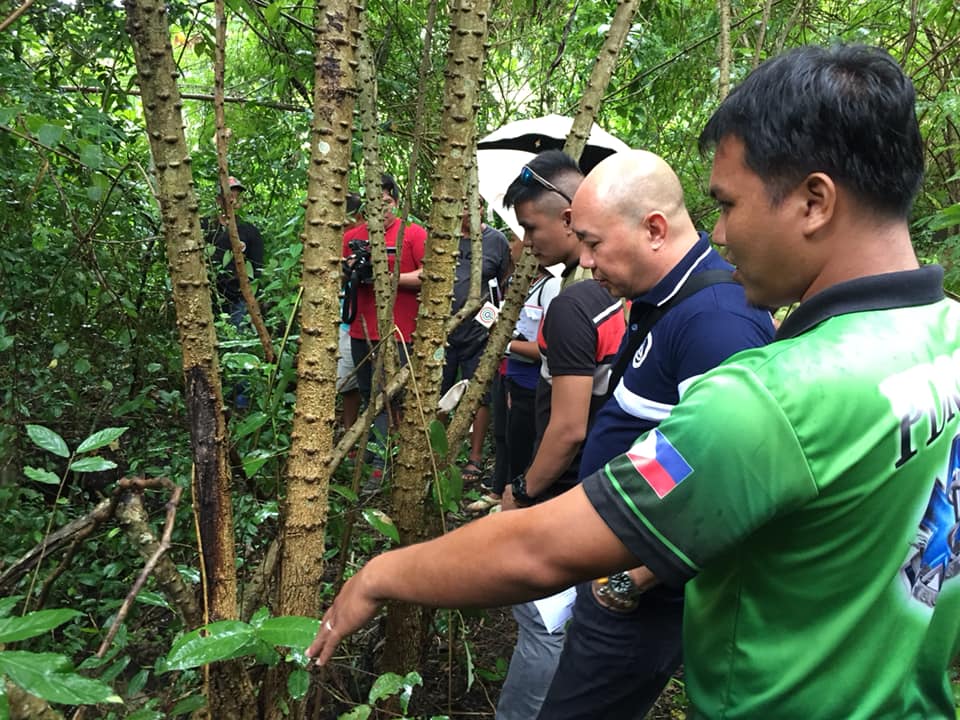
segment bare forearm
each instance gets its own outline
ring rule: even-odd
[[[546,429],[533,461],[525,474],[527,495],[535,497],[546,490],[570,467],[584,439],[584,432],[575,427],[561,426],[557,423],[551,422]]]
[[[578,487],[547,503],[529,509],[490,516],[430,542],[393,551],[373,560],[347,583],[324,616],[318,635],[306,652],[322,664],[329,659],[340,640],[368,622],[386,600],[392,599],[434,606],[492,606],[541,597],[576,582],[637,565],[637,561],[616,538]],[[498,551],[482,563],[474,563],[477,547],[495,547]]]
[[[510,354],[521,356],[533,360],[540,360],[540,354],[539,347],[536,341],[526,341],[513,339],[509,342],[508,347]]]

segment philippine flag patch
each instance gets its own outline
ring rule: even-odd
[[[626,453],[634,467],[661,500],[681,482],[693,472],[692,468],[671,443],[655,428],[641,442],[636,444]]]

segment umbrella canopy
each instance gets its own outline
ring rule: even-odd
[[[481,139],[478,143],[478,181],[480,194],[488,204],[508,225],[517,235],[522,237],[522,231],[512,210],[505,209],[501,202],[508,186],[519,174],[522,167],[539,152],[550,149],[562,149],[573,122],[573,118],[557,115],[549,115],[544,117],[520,120],[508,124]],[[581,168],[586,173],[606,157],[616,152],[629,149],[628,145],[594,124],[580,161]]]

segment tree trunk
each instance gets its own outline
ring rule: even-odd
[[[442,350],[446,341],[446,322],[450,315],[450,295],[460,232],[460,220],[464,205],[465,174],[470,162],[467,156],[475,140],[475,121],[486,51],[490,0],[460,0],[452,3],[450,43],[447,58],[441,138],[433,190],[416,337],[410,365],[417,383],[408,387],[408,403],[400,431],[400,452],[397,460],[393,496],[394,519],[404,544],[420,541],[425,538],[425,506],[427,514],[444,513],[428,502],[423,473],[424,459],[432,456],[425,423],[435,416],[444,357]],[[417,607],[406,605],[390,605],[388,609],[384,664],[387,669],[403,672],[419,667],[423,638],[427,627],[424,613]]]
[[[594,120],[616,66],[617,60],[630,30],[634,16],[639,5],[639,0],[619,0],[603,46],[594,65],[591,76],[582,96],[578,111],[564,146],[564,151],[573,158],[579,159],[587,143]]]
[[[731,54],[731,41],[730,37],[731,25],[731,9],[730,0],[718,0],[720,25],[719,46],[719,65],[718,96],[720,103],[726,98],[730,90]]]
[[[356,5],[346,0],[317,0],[314,13],[315,55],[314,110],[303,244],[302,301],[300,316],[301,338],[298,362],[297,400],[292,431],[282,529],[278,614],[319,616],[320,602],[318,591],[323,571],[323,553],[328,506],[327,495],[333,467],[330,463],[335,419],[336,358],[338,347],[338,292],[341,278],[340,261],[352,139],[357,15]],[[277,701],[286,694],[286,662],[272,672],[263,696],[266,718],[284,718]],[[296,718],[303,708],[291,707],[291,716]]]
[[[127,31],[132,41],[142,96],[144,113],[157,179],[157,196],[161,211],[183,360],[186,405],[189,417],[193,460],[193,497],[199,535],[206,614],[210,621],[237,618],[237,584],[227,436],[223,410],[209,283],[203,255],[203,242],[186,143],[165,5],[161,0],[126,0]],[[212,669],[212,686],[225,692],[212,692],[208,706],[215,717],[252,718],[255,706],[249,681],[238,664],[223,664]]]

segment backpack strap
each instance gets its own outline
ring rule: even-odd
[[[730,270],[714,269],[692,275],[668,301],[658,306],[653,306],[639,320],[637,330],[628,334],[628,342],[619,355],[609,377],[608,388],[604,402],[612,395],[624,374],[626,367],[641,344],[657,322],[671,309],[688,297],[703,289],[712,285],[726,283],[735,283]]]

